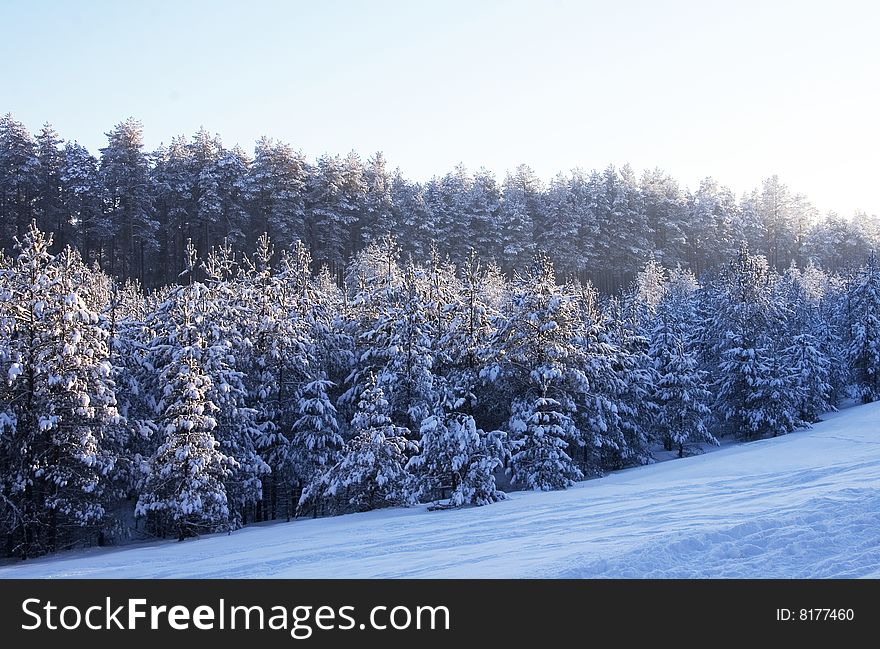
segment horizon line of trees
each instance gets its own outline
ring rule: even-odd
[[[727,435],[746,440],[785,434],[806,426],[847,398],[867,403],[880,397],[880,266],[873,254],[853,272],[832,273],[812,263],[780,270],[742,241],[718,268],[701,275],[648,258],[631,282],[615,294],[603,295],[589,282],[559,273],[549,255],[539,252],[507,272],[471,248],[444,254],[432,247],[424,258],[407,255],[393,237],[379,237],[355,255],[338,280],[324,263],[317,267],[303,241],[275,248],[268,234],[259,236],[250,255],[239,254],[229,241],[200,256],[192,240],[183,247],[182,271],[172,283],[146,292],[135,279],[121,280],[92,263],[69,244],[60,250],[33,220],[8,256],[0,253],[0,536],[7,556],[29,557],[83,544],[122,542],[136,534],[183,538],[266,520],[334,514],[422,502],[441,508],[488,504],[504,498],[506,488],[553,490],[621,468],[651,462],[662,449],[684,457]]]
[[[576,169],[543,183],[528,166],[522,164],[500,181],[485,168],[472,172],[461,166],[421,183],[406,178],[399,169],[391,170],[381,152],[364,161],[358,154],[325,155],[312,162],[288,144],[265,137],[258,140],[252,155],[237,146],[230,149],[203,128],[190,138],[176,137],[153,152],[144,150],[142,124],[131,117],[110,129],[107,144],[96,156],[75,141],[66,141],[47,123],[35,137],[10,114],[0,118],[0,248],[12,255],[15,237],[24,238],[33,219],[44,232],[53,232],[53,254],[71,244],[87,264],[95,263],[118,280],[136,279],[148,290],[173,283],[185,268],[185,249],[189,240],[201,251],[228,243],[238,258],[256,245],[259,234],[266,232],[281,250],[303,241],[311,253],[314,272],[326,265],[338,283],[358,251],[390,234],[399,242],[403,256],[424,261],[433,248],[460,265],[472,245],[485,261],[494,260],[507,276],[529,264],[535,253],[549,254],[560,277],[589,281],[605,294],[624,288],[651,257],[670,269],[680,265],[698,275],[717,267],[737,252],[741,240],[767,259],[771,269],[782,272],[792,263],[802,268],[810,261],[834,272],[852,272],[880,240],[880,220],[861,212],[844,219],[833,212],[821,217],[803,194],[792,194],[776,175],[739,197],[709,177],[689,191],[660,169],[646,170],[639,178],[629,165],[588,172]]]

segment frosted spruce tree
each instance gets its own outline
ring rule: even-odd
[[[253,257],[245,261],[243,270],[237,278],[238,290],[246,304],[241,330],[245,344],[241,354],[241,366],[246,368],[244,380],[247,407],[254,412],[253,444],[271,471],[262,477],[264,497],[256,514],[259,519],[272,519],[279,515],[289,517],[293,515],[301,483],[294,470],[291,444],[293,425],[297,418],[296,400],[301,386],[306,382],[311,362],[311,344],[302,315],[303,305],[298,304],[295,285],[290,273],[273,267],[275,253],[266,233],[259,237]],[[284,267],[286,259],[282,257],[280,267]]]
[[[272,239],[285,248],[304,236],[304,232],[309,176],[307,163],[301,152],[295,150],[288,144],[264,137],[255,144],[255,155],[244,182],[244,193],[252,215],[251,227],[254,234],[266,232]]]
[[[620,362],[621,352],[609,333],[611,319],[600,309],[598,293],[592,285],[575,285],[575,324],[574,340],[583,357],[580,367],[588,388],[578,412],[576,418],[584,443],[578,465],[584,473],[590,475],[601,475],[605,470],[619,466],[621,462],[629,462],[634,454],[626,433],[630,425],[626,422],[634,415],[625,400],[628,388]]]
[[[821,308],[822,297],[827,288],[817,283],[817,278],[810,278],[808,272],[816,276],[816,268],[809,268],[803,273],[793,264],[786,272],[779,284],[780,299],[785,300],[787,306],[788,320],[781,335],[785,341],[782,345],[782,362],[792,373],[799,400],[797,406],[799,418],[806,423],[818,422],[821,414],[833,410],[832,361],[828,353],[829,345],[835,345],[837,337],[832,334]]]
[[[407,428],[418,427],[436,401],[432,368],[436,353],[432,344],[433,333],[432,328],[430,303],[424,291],[420,290],[424,283],[423,270],[410,266],[405,267],[399,305],[381,312],[374,330],[368,334],[376,346],[374,350],[385,362],[377,374],[377,383],[385,392],[391,405],[391,416],[394,421]]]
[[[34,204],[37,199],[39,185],[39,162],[34,139],[23,124],[15,119],[11,114],[0,116],[0,198],[0,245],[8,252],[14,252],[16,235],[21,241],[25,237],[34,214]]]
[[[201,318],[196,319],[205,346],[201,357],[203,370],[211,379],[211,389],[208,396],[218,408],[216,416],[217,424],[214,434],[224,453],[235,459],[236,465],[225,482],[234,526],[247,522],[253,508],[262,498],[263,478],[270,473],[270,468],[258,452],[257,441],[259,430],[254,410],[248,407],[248,394],[245,378],[246,359],[251,346],[244,332],[250,317],[242,285],[234,280],[237,271],[233,253],[229,246],[224,244],[212,250],[203,264],[206,282],[189,285],[196,298],[196,309],[202,309]],[[189,264],[187,277],[191,277],[196,269]],[[191,255],[196,254],[190,243],[188,249]]]
[[[53,550],[101,531],[106,512],[105,490],[116,460],[104,441],[107,428],[122,424],[117,409],[107,332],[95,307],[101,297],[89,293],[97,286],[89,277],[91,271],[82,265],[77,254],[69,248],[56,257],[50,254],[51,238],[42,234],[33,222],[23,238],[17,244],[17,259],[0,262],[0,330],[3,340],[0,351],[4,381],[0,423],[3,433],[0,443],[0,501],[7,542],[7,553],[25,557]]]
[[[389,405],[382,392],[373,379],[368,381],[361,395],[356,413],[351,423],[349,440],[344,447],[340,461],[316,477],[302,493],[300,507],[304,512],[314,508],[320,503],[325,503],[334,511],[366,511],[391,505],[405,504],[412,500],[410,475],[406,469],[407,459],[418,449],[407,437],[409,431],[393,424],[388,414]]]
[[[192,346],[179,348],[161,374],[167,385],[159,404],[163,440],[149,461],[140,496],[135,510],[137,515],[146,517],[154,532],[161,536],[173,534],[180,540],[200,534],[224,529],[228,523],[230,511],[224,484],[236,462],[224,454],[212,433],[217,425],[215,415],[218,409],[207,396],[212,387],[210,377],[204,374],[198,360],[198,351]]]
[[[435,412],[422,421],[420,433],[420,452],[409,460],[407,469],[416,476],[418,486],[416,496],[446,501],[437,507],[456,507],[469,504],[484,505],[505,498],[505,494],[496,488],[494,472],[503,466],[505,455],[504,433],[500,431],[488,433],[478,428],[473,416],[462,411],[469,400],[448,390]]]
[[[584,442],[572,416],[577,410],[577,404],[589,392],[588,382],[581,369],[580,350],[575,341],[576,326],[574,302],[570,294],[556,285],[552,263],[543,255],[537,257],[525,277],[519,279],[515,286],[510,317],[499,328],[494,345],[501,353],[497,358],[500,372],[489,371],[509,383],[515,394],[508,425],[512,451],[509,470],[512,482],[537,490],[563,489],[583,476],[569,452]]]
[[[873,252],[867,262],[860,270],[847,291],[848,309],[849,346],[847,354],[852,371],[855,396],[863,403],[871,402],[880,398],[880,265],[877,261],[876,256]]]
[[[110,263],[110,271],[119,272],[123,277],[137,278],[143,285],[150,269],[159,246],[157,237],[159,224],[155,217],[151,189],[149,160],[143,150],[143,127],[137,120],[131,118],[116,125],[108,134],[108,145],[101,150],[100,173],[104,202],[109,211],[108,215],[112,224],[113,257]]]
[[[437,399],[433,389],[433,363],[431,311],[426,289],[430,285],[423,269],[409,265],[401,269],[397,262],[398,250],[395,242],[387,238],[372,244],[350,266],[348,276],[358,286],[351,301],[349,328],[355,332],[355,368],[347,380],[351,388],[342,397],[343,406],[352,403],[362,389],[370,375],[374,376],[390,406],[390,416],[395,423],[410,430],[416,429]]]
[[[712,317],[708,326],[713,342],[712,352],[718,360],[716,378],[716,405],[729,430],[738,437],[747,439],[787,433],[801,425],[797,410],[800,395],[791,369],[785,366],[780,350],[781,342],[776,336],[785,318],[783,306],[774,297],[773,285],[777,280],[770,270],[764,257],[751,254],[745,244],[725,270],[720,280],[720,289],[712,306]]]
[[[712,393],[706,389],[707,373],[699,368],[699,362],[694,343],[693,331],[695,324],[693,293],[698,286],[692,274],[679,269],[672,274],[666,295],[657,305],[649,352],[656,375],[651,391],[651,398],[655,405],[654,424],[656,435],[663,443],[666,450],[677,449],[679,457],[683,456],[688,445],[701,443],[718,444],[709,429]]]
[[[644,464],[652,461],[650,449],[654,410],[654,405],[647,396],[654,379],[654,371],[648,355],[649,332],[631,289],[620,296],[612,296],[603,305],[607,320],[607,338],[613,349],[613,367],[618,379],[615,401],[618,412],[618,433],[624,442],[618,453],[610,446],[603,455],[602,461],[606,469],[618,469],[635,464]]]
[[[297,412],[299,416],[293,423],[288,452],[289,461],[296,484],[301,490],[339,461],[344,441],[338,430],[337,412],[328,394],[332,384],[328,381],[319,379],[310,382],[303,386],[297,399]]]
[[[143,290],[136,281],[130,280],[121,285],[111,281],[109,299],[104,311],[104,322],[108,330],[114,381],[116,388],[117,408],[125,424],[110,427],[105,439],[116,459],[113,472],[109,476],[116,494],[121,498],[135,498],[141,477],[141,468],[154,449],[158,427],[155,414],[155,399],[151,389],[155,380],[154,369],[149,363],[149,351],[153,336],[147,325],[148,313],[156,305],[144,295]],[[127,535],[129,530],[118,525],[114,533]]]
[[[372,376],[377,377],[389,361],[389,341],[396,323],[392,314],[399,309],[403,299],[403,274],[399,262],[399,248],[392,237],[385,237],[372,243],[358,254],[347,269],[345,283],[350,295],[345,308],[345,329],[353,342],[353,367],[346,379],[348,388],[341,398],[339,405],[350,410],[358,403],[360,394]],[[392,387],[393,375],[388,375],[382,389]]]

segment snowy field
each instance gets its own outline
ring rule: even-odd
[[[65,578],[280,577],[288,578],[453,577],[665,577],[777,578],[880,577],[880,402],[835,413],[812,429],[778,438],[731,446],[705,455],[633,469],[588,482],[564,492],[511,494],[511,500],[481,508],[434,512],[418,507],[268,525],[181,543],[163,542],[112,550],[96,549],[0,567],[0,578]]]

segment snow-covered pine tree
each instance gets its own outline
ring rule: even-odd
[[[16,235],[22,240],[27,233],[30,221],[34,218],[39,184],[39,163],[34,139],[23,124],[13,118],[12,113],[0,117],[0,246],[9,252],[14,249]]]
[[[433,378],[434,349],[432,329],[438,323],[428,320],[432,314],[429,301],[419,287],[424,284],[425,270],[408,265],[404,273],[402,302],[399,308],[389,313],[393,321],[384,327],[392,332],[387,341],[386,364],[377,377],[378,386],[386,388],[392,408],[392,418],[411,430],[420,426],[422,420],[429,414],[437,399]]]
[[[848,288],[849,338],[848,359],[852,370],[854,395],[864,403],[872,402],[880,398],[880,265],[873,251]]]
[[[582,473],[567,451],[583,443],[581,434],[572,418],[578,404],[589,391],[588,381],[582,371],[580,350],[575,341],[576,324],[574,302],[571,295],[556,284],[553,266],[546,254],[535,258],[527,275],[519,279],[514,288],[510,316],[499,328],[494,345],[501,353],[496,357],[500,372],[487,368],[487,372],[506,381],[513,391],[514,399],[508,425],[513,450],[509,469],[513,483],[537,490],[563,489],[582,477]]]
[[[245,195],[252,215],[252,227],[254,234],[266,232],[284,250],[298,239],[304,239],[306,232],[306,200],[310,178],[309,166],[301,152],[295,150],[288,144],[263,137],[256,143],[254,160],[250,166]]]
[[[433,364],[431,314],[427,301],[425,271],[410,264],[403,269],[400,286],[382,288],[367,300],[373,305],[372,320],[359,337],[359,344],[364,350],[360,357],[358,374],[363,376],[364,372],[373,372],[391,406],[391,420],[407,428],[418,427],[430,410],[436,399],[433,389],[433,376],[431,370]],[[363,292],[359,292],[358,301],[363,297]],[[366,315],[368,311],[362,310],[361,314]]]
[[[495,502],[506,497],[496,486],[494,472],[503,466],[506,454],[505,433],[498,431],[488,433],[478,428],[473,416],[463,411],[473,395],[456,395],[452,390],[444,389],[445,394],[435,412],[422,421],[420,433],[420,452],[409,460],[406,468],[415,475],[418,486],[416,493],[417,498],[428,498],[445,501],[438,507],[457,507],[468,504],[483,505]]]
[[[501,194],[494,176],[485,169],[480,169],[474,175],[467,201],[467,212],[470,216],[469,229],[471,244],[483,256],[488,260],[500,260],[503,248],[501,225],[499,219],[499,214]]]
[[[116,245],[115,256],[111,261],[111,271],[127,278],[132,276],[144,284],[146,276],[153,266],[151,254],[158,250],[158,223],[154,217],[153,200],[150,194],[150,177],[149,163],[143,151],[143,129],[141,123],[132,118],[115,126],[108,134],[108,145],[101,150],[100,175],[104,192],[104,202],[113,226],[113,239]]]
[[[678,456],[683,458],[687,444],[709,443],[717,445],[718,441],[710,431],[708,425],[710,419],[711,411],[707,404],[711,403],[712,393],[703,387],[705,372],[699,369],[697,359],[687,349],[684,342],[677,342],[673,348],[665,350],[665,354],[655,351],[662,363],[652,396],[659,409],[655,415],[655,423],[667,448],[677,448]]]
[[[380,237],[372,239],[374,243],[380,238],[392,236],[399,240],[404,252],[418,259],[422,259],[427,255],[433,240],[432,224],[425,204],[423,188],[419,183],[408,181],[398,168],[392,177],[392,209],[394,228],[391,233],[382,233]]]
[[[394,425],[389,416],[389,404],[374,377],[369,377],[364,387],[350,429],[351,436],[344,448],[340,461],[321,474],[317,474],[300,498],[300,510],[305,511],[327,506],[332,512],[363,511],[393,505],[406,504],[412,500],[410,475],[406,469],[408,457],[418,449],[408,438],[409,430]]]
[[[244,250],[252,235],[247,207],[249,185],[248,176],[251,161],[246,152],[237,145],[231,149],[223,149],[218,152],[218,158],[206,169],[205,174],[208,179],[206,200],[210,202],[212,214],[216,215],[216,219],[212,224],[212,232],[208,240],[219,241],[222,237],[229,241],[237,251]]]
[[[377,152],[367,161],[364,171],[364,183],[365,187],[364,206],[359,227],[360,240],[358,249],[382,237],[391,235],[395,229],[393,209],[392,186],[392,178],[386,169],[387,162],[382,152]]]
[[[608,279],[608,286],[602,288],[611,289],[620,286],[621,279],[646,260],[651,249],[650,241],[653,234],[648,225],[641,203],[641,198],[632,167],[625,165],[618,170],[611,166],[607,167],[600,177],[594,180],[598,182],[596,194],[596,214],[598,231],[599,258],[605,266],[605,275]]]
[[[294,299],[295,307],[289,319],[296,323],[301,333],[294,347],[301,378],[294,400],[296,404],[290,448],[297,498],[292,504],[294,511],[301,492],[315,477],[337,462],[344,442],[339,430],[338,415],[333,402],[337,392],[332,376],[341,383],[352,367],[351,339],[342,329],[343,294],[331,279],[325,266],[317,279],[311,275],[311,257],[304,245],[298,242],[291,252],[282,259],[281,272],[283,280]]]
[[[650,390],[656,378],[648,353],[649,345],[649,334],[646,323],[650,321],[650,314],[647,305],[642,304],[632,289],[623,295],[610,297],[606,304],[608,331],[608,339],[614,348],[614,371],[618,378],[615,399],[618,414],[617,425],[624,444],[615,452],[614,446],[609,446],[603,456],[603,463],[606,469],[617,469],[634,464],[645,464],[652,461],[650,448],[655,404],[649,399]]]
[[[637,275],[632,292],[632,297],[638,320],[637,324],[642,328],[650,328],[652,320],[669,289],[666,269],[652,256]]]
[[[101,522],[106,512],[104,493],[116,460],[105,440],[109,428],[123,424],[118,413],[107,331],[92,304],[98,301],[87,293],[98,284],[90,279],[91,271],[82,264],[77,253],[67,246],[55,260],[57,276],[45,314],[50,323],[45,356],[40,357],[40,373],[45,375],[47,383],[47,410],[41,414],[40,430],[51,437],[51,446],[35,475],[50,485],[46,505],[52,513],[50,525],[83,527]]]
[[[657,304],[649,352],[656,374],[650,397],[655,404],[654,423],[655,434],[663,443],[666,450],[677,448],[679,457],[683,456],[687,445],[699,443],[718,444],[708,427],[711,412],[709,408],[713,395],[705,387],[707,373],[700,369],[692,334],[695,322],[692,292],[698,288],[695,278],[688,271],[673,271],[665,297]]]
[[[62,250],[67,244],[75,245],[75,238],[72,230],[73,224],[66,214],[61,200],[62,194],[61,174],[63,163],[62,147],[63,141],[50,123],[45,123],[35,138],[39,168],[39,183],[37,187],[36,220],[39,228],[43,231],[52,233],[55,250]]]
[[[14,262],[6,262],[0,292],[0,321],[4,342],[0,355],[5,381],[1,419],[4,433],[0,445],[3,473],[0,490],[7,514],[13,513],[11,528],[7,529],[7,553],[26,557],[71,544],[103,521],[105,511],[104,490],[115,460],[103,444],[106,427],[119,423],[107,335],[93,306],[98,297],[86,295],[93,283],[87,277],[90,272],[69,247],[56,258],[49,253],[52,239],[39,231],[34,222],[17,246],[19,254]]]
[[[686,217],[686,203],[677,181],[659,169],[643,172],[639,188],[642,199],[642,205],[648,229],[653,235],[650,245],[654,253],[663,264],[669,267],[684,262],[686,257],[687,237],[685,231],[687,222]]]
[[[630,415],[622,400],[627,391],[627,385],[619,370],[620,349],[610,340],[608,316],[600,309],[598,293],[592,284],[574,285],[576,319],[575,342],[584,357],[581,368],[588,384],[588,391],[579,407],[577,422],[584,442],[583,451],[578,463],[584,473],[590,475],[600,475],[606,470],[620,464],[620,458],[630,458],[632,454],[625,433],[624,417]]]
[[[535,219],[539,216],[539,200],[541,189],[541,182],[527,165],[520,165],[513,174],[508,174],[504,181],[502,199],[498,219],[500,226],[502,250],[502,263],[507,270],[527,265],[535,249],[534,236]]]
[[[544,216],[541,230],[536,232],[536,245],[538,249],[552,256],[559,270],[568,273],[576,271],[581,261],[580,244],[581,216],[576,196],[572,191],[572,179],[560,172],[551,182],[543,198],[543,210]]]
[[[245,271],[239,278],[242,294],[246,296],[247,314],[242,324],[245,338],[248,342],[246,353],[248,405],[255,413],[255,445],[272,471],[266,478],[262,506],[257,513],[258,518],[273,519],[278,515],[289,517],[293,514],[298,490],[301,486],[295,474],[292,459],[293,450],[290,444],[294,422],[297,418],[296,395],[305,379],[310,359],[308,355],[310,343],[306,336],[304,320],[296,302],[294,281],[289,281],[289,274],[273,269],[274,249],[265,232],[258,240],[252,260],[246,260]]]
[[[776,278],[771,272],[764,257],[751,254],[745,244],[721,275],[717,298],[712,306],[712,318],[708,328],[712,333],[714,357],[719,358],[715,380],[717,409],[732,433],[739,437],[751,439],[769,434],[776,435],[790,432],[801,424],[797,410],[800,396],[790,368],[785,367],[779,347],[782,343],[774,338],[785,317],[783,306],[773,298]]]
[[[793,263],[779,282],[780,299],[787,303],[788,320],[780,336],[784,338],[782,349],[782,364],[791,371],[794,384],[799,394],[798,417],[806,423],[818,422],[821,414],[835,409],[832,403],[831,360],[825,350],[824,340],[828,340],[826,323],[822,322],[823,318],[819,302],[824,289],[818,286],[810,287],[808,278]]]
[[[567,451],[570,445],[567,439],[575,439],[580,435],[572,419],[565,411],[563,404],[556,399],[546,396],[555,377],[549,368],[541,368],[535,372],[546,387],[542,392],[544,396],[537,396],[531,401],[520,400],[513,404],[509,428],[511,450],[510,467],[511,483],[535,490],[548,490],[565,489],[584,476]]]
[[[462,278],[455,283],[455,293],[444,298],[447,313],[445,325],[440,329],[436,355],[441,361],[436,365],[435,372],[440,371],[447,388],[464,397],[463,412],[474,415],[485,421],[492,421],[491,410],[504,410],[478,401],[476,395],[481,382],[481,373],[495,352],[491,347],[495,333],[495,324],[501,317],[497,302],[497,282],[503,281],[497,268],[482,266],[475,250],[471,249],[469,255],[464,264]]]
[[[302,388],[297,403],[298,418],[293,424],[293,433],[290,441],[294,475],[298,484],[301,488],[311,483],[315,477],[337,463],[344,441],[338,431],[337,412],[327,392],[332,385],[329,381],[318,379],[308,383]]]
[[[112,488],[118,498],[127,500],[135,496],[142,476],[142,467],[153,451],[158,427],[155,420],[155,398],[150,389],[154,379],[153,370],[148,364],[148,354],[153,335],[147,326],[148,311],[154,306],[145,296],[137,281],[129,280],[120,286],[114,282],[110,288],[111,293],[103,314],[104,327],[108,330],[111,359],[119,412],[125,424],[108,428],[105,443],[115,458],[114,471],[109,475]],[[112,535],[129,533],[118,525],[108,532]]]
[[[224,484],[236,462],[224,454],[212,433],[218,423],[214,416],[219,408],[207,397],[212,388],[211,379],[203,371],[198,360],[201,346],[196,333],[190,332],[192,336],[183,346],[177,348],[161,373],[166,386],[159,404],[163,441],[150,459],[136,510],[137,515],[146,517],[157,535],[175,534],[180,540],[203,533],[221,530],[227,525],[230,513]]]
[[[819,342],[813,333],[808,330],[803,333],[795,334],[784,347],[782,356],[784,365],[790,370],[793,376],[793,381],[798,393],[798,418],[804,423],[814,423],[820,420],[820,415],[835,409],[831,402],[831,392],[832,388],[830,383],[831,361],[823,351]]]
[[[329,266],[332,272],[340,272],[348,259],[349,247],[353,229],[360,216],[366,192],[360,160],[354,155],[343,159],[338,156],[324,155],[318,159],[315,169],[309,178],[307,212],[307,218],[313,255],[319,264]]]
[[[701,181],[698,189],[688,196],[685,220],[687,224],[687,258],[689,267],[699,273],[716,266],[735,253],[734,241],[736,202],[733,194],[727,187],[720,187],[714,179],[706,178]]]
[[[220,445],[219,452],[230,460],[222,477],[230,524],[237,526],[247,521],[252,507],[261,498],[262,484],[261,477],[270,470],[256,451],[254,441],[257,431],[254,410],[246,406],[246,393],[242,372],[237,368],[246,348],[239,328],[243,305],[222,274],[231,271],[230,261],[224,260],[222,252],[209,258],[208,264],[201,264],[191,243],[187,246],[186,265],[182,279],[189,284],[173,288],[162,303],[151,313],[148,325],[154,333],[147,360],[154,373],[150,388],[153,395],[163,395],[167,381],[163,376],[161,368],[172,366],[182,357],[191,356],[207,379],[205,384],[206,396],[213,407],[211,435]],[[207,284],[192,280],[198,272],[208,272]],[[166,408],[160,400],[155,409],[160,416]]]
[[[203,265],[206,276],[205,284],[197,288],[202,310],[200,324],[205,345],[201,359],[204,372],[211,380],[211,389],[207,395],[218,408],[216,416],[217,425],[213,433],[223,453],[235,460],[236,464],[225,483],[232,521],[236,526],[247,522],[254,505],[262,499],[262,478],[270,472],[270,468],[259,454],[256,441],[260,433],[254,410],[248,407],[248,394],[243,370],[251,342],[243,334],[249,318],[243,285],[233,280],[236,270],[232,249],[227,244],[212,250]]]
[[[431,368],[433,361],[429,315],[420,286],[425,286],[423,269],[408,266],[401,271],[396,261],[397,251],[393,240],[384,239],[368,247],[350,268],[349,276],[356,274],[359,287],[352,300],[351,311],[354,320],[350,323],[357,337],[357,364],[347,381],[351,387],[343,397],[343,403],[350,403],[362,388],[364,377],[373,374],[391,406],[391,420],[404,427],[419,426],[436,399],[433,389]]]
[[[61,185],[61,199],[66,219],[75,227],[76,245],[85,261],[98,260],[105,241],[109,236],[111,225],[102,208],[100,180],[98,170],[98,161],[83,146],[73,142],[65,145],[59,177]]]

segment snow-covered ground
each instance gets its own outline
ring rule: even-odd
[[[113,550],[92,550],[0,567],[0,578],[56,577],[164,578],[175,577],[278,577],[301,578],[416,577],[880,577],[880,402],[835,413],[812,429],[777,438],[732,446],[704,455],[633,469],[588,482],[561,493],[513,493],[510,500],[482,508],[429,512],[424,507],[388,510],[323,519],[268,525],[181,543],[165,542]]]

